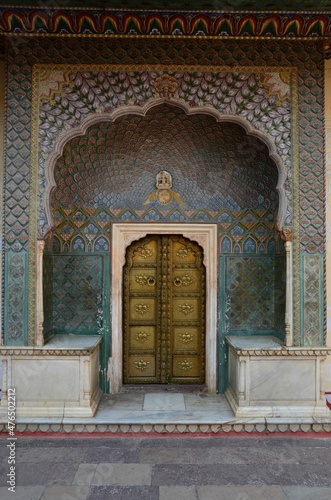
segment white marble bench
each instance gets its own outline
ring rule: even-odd
[[[98,406],[102,393],[99,387],[99,349],[102,338],[98,336],[74,335],[55,335],[43,347],[7,347],[1,346],[0,351],[3,375],[2,382],[2,397],[0,407],[0,415],[5,416],[7,412],[8,396],[8,389],[15,389],[16,413],[18,418],[23,416],[34,417],[89,417],[94,415]]]
[[[322,386],[321,366],[330,352],[330,348],[318,348],[286,347],[274,336],[229,336],[225,338],[229,348],[228,388],[225,395],[236,417],[306,417],[321,416],[330,417],[330,413],[326,406],[324,390]]]

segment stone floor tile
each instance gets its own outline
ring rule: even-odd
[[[109,395],[103,395],[103,396],[99,405],[97,412],[106,410],[107,411],[116,409],[142,410],[143,406],[144,398],[144,394],[122,393],[121,394]]]
[[[330,488],[310,487],[303,487],[299,486],[295,487],[290,487],[284,486],[283,489],[285,496],[286,500],[330,500],[331,494]]]
[[[159,500],[198,500],[197,492],[195,486],[160,486],[159,491]],[[205,497],[205,499],[207,498],[209,497]]]
[[[151,486],[151,471],[152,473],[151,465],[147,464],[119,464],[101,463],[103,464],[98,464],[91,484],[98,485],[107,485],[130,486]]]
[[[210,449],[187,447],[184,442],[182,447],[164,447],[160,442],[160,447],[146,448],[140,449],[139,458],[142,463],[166,463],[171,464],[175,463],[198,464],[223,464],[234,465],[259,464],[263,465],[267,463],[271,464],[299,464],[298,460],[296,456],[292,456],[280,451],[274,452],[261,447],[252,445],[248,446],[236,446],[232,448],[212,447]]]
[[[305,436],[303,440],[302,437],[282,437],[278,436],[276,440],[273,436],[264,438],[266,444],[268,448],[273,447],[295,446],[299,448],[313,448],[320,447],[331,448],[331,440],[326,437],[320,437],[319,438],[317,434],[316,437],[307,437]]]
[[[149,449],[142,449],[139,454],[139,461],[142,463],[167,464],[182,463],[191,464],[204,463],[201,460],[207,450],[198,450],[184,447],[182,448],[165,448],[160,446],[160,447]]]
[[[6,461],[2,461],[0,464],[0,487],[4,486],[5,487],[7,486],[7,482],[6,484],[7,479],[8,479],[6,475],[9,471],[8,459],[7,457]]]
[[[86,500],[88,497],[90,491],[88,486],[79,486],[57,485],[47,486],[40,500]]]
[[[184,394],[150,393],[146,393],[144,399],[143,410],[152,411],[185,411]]]
[[[217,410],[220,411],[229,411],[230,409],[228,402],[223,398],[218,395],[210,395],[203,393],[199,394],[184,394],[185,405],[187,410],[191,410],[193,411],[197,409],[202,409],[208,412]]]
[[[1,500],[40,500],[45,489],[45,486],[28,486],[24,487],[20,486],[15,487],[15,492],[8,491],[8,487],[0,487],[0,496]]]
[[[73,447],[73,448],[60,447],[54,448],[44,447],[40,448],[40,447],[21,448],[19,443],[16,454],[16,460],[19,462],[55,462],[72,462],[79,463],[84,455],[81,449]]]
[[[259,471],[253,472],[253,478],[257,478],[262,484],[289,486],[308,486],[306,487],[317,486],[324,487],[331,486],[331,477],[329,464],[313,465],[306,465],[297,464],[299,465],[287,464],[267,464],[269,466],[261,467]]]
[[[220,446],[219,448],[213,447],[205,451],[204,463],[235,464],[266,464],[266,463],[273,464],[299,464],[300,460],[298,454],[285,449],[267,449],[262,445],[255,445],[251,442],[247,447],[247,443],[243,444],[237,445],[232,448],[226,448],[226,450]]]
[[[46,485],[59,484],[67,485],[71,484],[75,476],[78,466],[77,464],[63,463],[54,462],[56,463],[47,462],[31,463],[22,462],[17,465],[17,478],[19,486]]]
[[[128,486],[124,487],[116,486],[92,486],[89,494],[88,500],[159,500],[159,491],[158,487],[144,486]]]
[[[97,466],[97,464],[85,463],[79,465],[73,481],[73,484],[78,485],[90,485],[92,482]]]
[[[155,464],[153,468],[152,484],[161,486],[166,485],[188,486],[201,485],[242,485],[246,484],[245,478],[251,474],[253,467],[245,466],[240,465],[240,473],[237,466],[219,465],[175,464],[176,465],[164,464]]]
[[[112,463],[135,462],[136,455],[136,451],[133,447],[133,450],[128,449],[112,448],[105,446],[100,446],[96,447],[91,447],[82,451],[81,456],[80,463],[105,463],[107,462]]]
[[[205,486],[197,487],[197,496],[198,500],[249,500],[286,500],[286,497],[283,492],[281,487],[268,486],[270,487],[262,486],[263,487],[242,486]]]

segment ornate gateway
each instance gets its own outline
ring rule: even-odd
[[[124,276],[124,383],[150,383],[201,384],[205,382],[204,372],[205,356],[205,268],[202,262],[203,252],[198,244],[180,236],[170,235],[154,235],[135,242],[128,248]]]

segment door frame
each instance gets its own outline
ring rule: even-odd
[[[217,264],[217,224],[149,223],[113,223],[112,228],[111,273],[111,354],[108,365],[108,376],[110,383],[110,394],[118,393],[121,389],[123,382],[123,267],[125,263],[126,248],[134,241],[141,239],[150,234],[179,235],[196,242],[203,248],[204,256],[203,262],[206,268],[206,297],[205,368],[205,383],[208,392],[214,394],[217,390]]]

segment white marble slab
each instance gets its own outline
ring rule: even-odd
[[[52,337],[43,347],[45,349],[89,349],[96,346],[101,342],[102,338],[98,336],[78,335],[70,334],[57,334]]]
[[[185,411],[184,395],[177,393],[172,394],[166,393],[146,393],[144,400],[143,410],[162,411]]]
[[[250,336],[235,336],[231,335],[226,337],[227,342],[231,345],[236,349],[281,349],[283,346],[280,340],[275,337],[271,336],[259,335],[254,336],[248,335]]]
[[[203,393],[201,394],[184,394],[184,398],[186,410],[191,411],[201,411],[201,410],[209,412],[221,411],[228,410],[229,406],[227,401],[219,395],[211,395]]]

